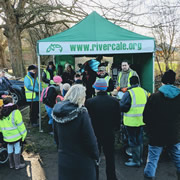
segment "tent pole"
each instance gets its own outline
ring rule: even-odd
[[[41,80],[40,65],[40,57],[38,54],[38,71],[39,85],[39,132],[42,132],[41,125],[41,104],[40,100],[41,92],[41,82],[40,84]]]
[[[154,93],[155,87],[155,61],[156,55],[154,51],[152,55],[153,55],[152,59],[153,57],[153,88],[152,92]]]

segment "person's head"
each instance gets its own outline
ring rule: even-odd
[[[167,70],[169,71],[166,71],[162,77],[161,82],[164,84],[174,84],[175,82],[176,77],[176,73],[172,70]]]
[[[107,89],[107,83],[105,79],[104,78],[101,78],[97,79],[93,85],[93,89],[94,88],[96,92],[102,91],[106,91]]]
[[[79,74],[75,74],[75,78],[74,76],[75,82],[77,80],[81,80],[81,75]]]
[[[54,65],[53,61],[49,61],[48,64],[47,69],[54,70],[55,69],[55,65]]]
[[[85,93],[86,89],[83,85],[78,84],[71,86],[71,87],[66,94],[64,98],[64,100],[68,100],[72,103],[78,105],[80,108],[83,104],[84,105],[86,93],[86,91]]]
[[[131,87],[133,85],[139,85],[139,78],[136,76],[132,76],[130,79],[130,83]]]
[[[32,66],[31,64],[28,68],[28,72],[30,72],[34,74],[36,73],[38,69],[37,66],[32,64]]]
[[[121,67],[122,71],[126,72],[127,71],[129,70],[129,65],[128,61],[124,60],[123,62],[122,60]]]
[[[59,76],[55,76],[54,75],[53,80],[56,85],[60,85],[62,81],[62,78]]]
[[[69,83],[64,83],[63,85],[63,89],[66,91],[68,91],[70,88],[71,87]]]
[[[103,65],[99,65],[98,68],[98,73],[100,77],[104,77],[104,76],[106,73],[106,67]]]
[[[5,76],[5,72],[6,71],[2,70],[0,72],[0,77],[4,77]]]

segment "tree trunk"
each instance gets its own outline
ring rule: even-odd
[[[5,49],[1,46],[0,47],[0,64],[1,68],[6,68],[5,55],[5,51],[4,53]]]
[[[168,59],[165,59],[165,68],[167,72],[169,69]]]
[[[18,25],[14,25],[14,28],[12,24],[8,28],[8,32],[5,33],[8,33],[7,40],[8,38],[8,44],[10,59],[12,65],[13,73],[16,77],[24,77],[26,73],[24,65],[24,62],[22,58],[22,46],[21,42],[20,31],[17,26]]]

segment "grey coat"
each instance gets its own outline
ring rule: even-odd
[[[95,180],[96,178],[95,160],[98,160],[99,156],[98,148],[96,139],[87,110],[84,107],[78,108],[78,106],[73,104],[68,101],[63,101],[58,103],[54,106],[52,115],[54,119],[54,134],[55,140],[58,146],[58,157],[59,155],[58,162],[59,180]]]

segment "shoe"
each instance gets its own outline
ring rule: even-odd
[[[33,122],[32,127],[39,127],[39,124],[35,123],[34,124]]]
[[[49,132],[50,135],[54,135],[54,132]]]
[[[145,175],[144,176],[144,180],[155,180],[155,177],[149,177]]]
[[[133,159],[131,158],[129,158],[128,161],[133,161]],[[142,160],[141,158],[140,163],[143,164],[143,159]]]
[[[125,165],[129,167],[140,167],[141,165],[142,164],[131,161],[127,161],[129,162],[125,162]]]
[[[15,170],[21,169],[25,167],[26,167],[25,163],[20,163],[20,154],[14,154],[14,160],[15,166]]]
[[[13,169],[14,168],[14,164],[13,153],[9,153],[11,154],[8,154],[9,160],[9,165],[10,169]]]

